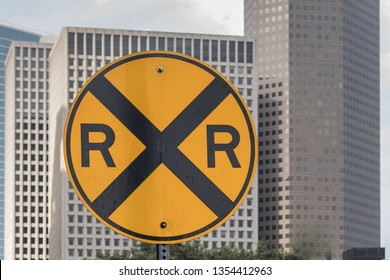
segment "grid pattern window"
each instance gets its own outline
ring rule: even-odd
[[[162,37],[170,35],[152,34],[153,33],[142,34],[132,33],[124,34],[100,33],[90,29],[90,32],[68,32],[69,68],[69,102],[71,103],[78,91],[89,77],[103,66],[120,57],[131,53],[148,50],[166,50],[184,53],[206,62],[212,65],[224,74],[232,83],[236,85],[240,92],[245,98],[250,108],[252,107],[253,97],[253,42],[242,39],[241,41],[214,40],[210,38],[189,38],[177,37],[177,34],[172,34],[172,37]],[[213,42],[213,48],[210,47],[210,42]]]
[[[16,44],[14,51],[15,55],[15,110],[15,206],[15,259],[25,260],[30,259],[49,259],[49,225],[50,213],[48,179],[48,105],[48,64],[47,59],[51,50],[50,46],[24,43]]]
[[[266,80],[259,84],[258,115],[258,133],[259,163],[258,167],[259,187],[259,239],[264,240],[275,247],[282,247],[283,239],[288,233],[285,223],[285,216],[289,213],[288,206],[289,187],[288,174],[289,169],[285,167],[286,158],[288,155],[288,149],[285,144],[289,141],[286,131],[288,128],[288,121],[283,117],[288,107],[286,99],[288,92],[282,81],[279,82]]]
[[[87,79],[103,66],[120,57],[127,54],[146,50],[166,50],[184,53],[204,61],[218,70],[232,82],[246,101],[251,111],[254,104],[254,96],[253,92],[255,87],[253,56],[254,47],[253,41],[243,38],[203,35],[149,32],[126,31],[83,29],[70,29],[67,34],[68,38],[67,43],[69,65],[68,70],[68,100],[70,104],[79,90]],[[107,254],[112,255],[116,252],[127,252],[134,242],[129,240],[107,229],[88,213],[74,194],[73,188],[69,185],[67,200],[68,213],[67,222],[67,258],[73,259],[84,258],[94,258],[98,254]],[[251,190],[246,200],[234,216],[221,227],[203,238],[203,244],[208,248],[227,245],[239,248],[252,249],[257,245],[257,233],[255,224],[252,219],[257,216],[256,207],[256,191]]]
[[[344,111],[344,143],[345,147],[344,154],[344,164],[346,168],[345,181],[346,185],[345,192],[345,208],[350,218],[346,221],[344,238],[346,243],[344,250],[356,247],[379,247],[380,233],[380,191],[378,187],[380,183],[380,144],[379,109],[380,105],[379,58],[379,17],[378,13],[379,7],[378,1],[359,1],[346,1],[345,18],[346,24],[343,29],[343,41],[345,51],[343,57],[343,75],[345,100],[343,105]],[[364,210],[355,202],[364,200]],[[371,237],[368,243],[365,236]]]

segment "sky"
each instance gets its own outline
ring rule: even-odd
[[[57,35],[63,26],[72,26],[114,28],[136,30],[144,30],[198,33],[236,35],[243,35],[243,0],[166,0],[162,1],[154,0],[77,0],[56,1],[52,0],[0,0],[0,21],[14,24],[35,30]],[[380,0],[381,8],[381,195],[382,247],[386,247],[388,260],[390,257],[390,171],[390,111],[386,108],[390,105],[390,47],[390,36],[385,33],[390,25],[390,0]]]

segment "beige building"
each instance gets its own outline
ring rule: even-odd
[[[288,0],[244,0],[245,34],[256,39],[255,61],[258,74],[259,155],[259,238],[288,249],[298,248],[311,258],[320,259],[341,259],[343,251],[356,247],[380,247],[380,208],[379,93],[379,1],[367,0],[352,1]]]
[[[48,144],[49,140],[48,131],[49,108],[48,101],[48,57],[52,48],[52,43],[44,43],[41,38],[41,42],[15,42],[11,45],[6,62],[5,119],[5,129],[6,133],[5,146],[5,226],[4,259],[31,259],[36,260],[49,258],[49,237],[50,207],[48,177]]]

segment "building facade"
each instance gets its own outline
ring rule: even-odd
[[[344,251],[354,247],[380,247],[380,184],[379,89],[379,1],[365,0],[352,1],[348,0],[244,0],[245,35],[253,36],[256,42],[255,61],[258,74],[259,158],[259,238],[269,241],[272,245],[289,249],[298,248],[311,258],[326,259],[341,259]]]
[[[64,162],[62,147],[62,139],[65,120],[71,103],[79,90],[88,78],[100,68],[115,59],[130,53],[149,50],[162,50],[180,52],[202,60],[211,65],[227,77],[238,89],[255,116],[257,115],[254,59],[253,55],[254,45],[253,40],[244,37],[152,32],[122,30],[77,28],[68,27],[62,30],[50,56],[50,137],[49,154],[54,156],[50,157],[49,172],[49,182],[52,192],[51,202],[50,259],[72,259],[95,258],[100,254],[108,255],[121,254],[130,249],[136,242],[123,237],[108,229],[90,214],[76,195],[68,179]],[[255,248],[258,239],[257,230],[257,188],[255,184],[242,206],[231,219],[218,229],[203,237],[201,242],[207,248],[226,246],[242,248]]]
[[[37,42],[43,34],[3,22],[0,22],[0,259],[4,259],[4,138],[4,119],[5,111],[4,113],[5,83],[5,70],[4,66],[8,51],[12,41],[30,41]]]
[[[48,259],[49,253],[49,230],[48,226],[50,218],[49,211],[48,162],[48,143],[49,139],[48,130],[48,57],[51,50],[52,44],[35,42],[14,42],[10,47],[9,54],[6,61],[6,67],[5,116],[7,120],[5,124],[6,137],[5,142],[5,235],[5,259],[34,260]]]

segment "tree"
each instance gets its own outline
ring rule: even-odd
[[[130,257],[129,252],[128,252],[120,255],[119,254],[115,254],[111,256],[110,255],[106,255],[99,253],[97,254],[96,258],[99,260],[128,260]]]
[[[239,249],[228,247],[223,247],[219,248],[214,248],[206,251],[206,258],[212,260],[244,260],[253,259],[253,254],[254,253],[249,250]]]
[[[300,260],[305,259],[305,256],[295,249],[293,252],[287,252],[286,250],[272,247],[268,242],[263,241],[259,241],[257,248],[254,251],[250,250],[240,249],[228,247],[224,247],[209,249],[205,249],[201,244],[200,240],[194,240],[196,241],[187,242],[175,245],[170,245],[170,259],[175,260]],[[97,259],[111,260],[115,259],[124,260],[155,260],[157,257],[157,252],[156,245],[142,243],[139,245],[132,247],[130,251],[120,255],[107,256],[98,254]]]
[[[156,245],[149,244],[145,243],[140,243],[142,244],[132,247],[130,251],[130,255],[129,259],[134,260],[155,260],[157,255]]]
[[[200,240],[196,240],[192,242],[187,242],[171,246],[170,255],[171,253],[171,259],[178,260],[204,260],[206,255],[205,252],[205,248],[201,245]]]
[[[275,248],[271,246],[272,245],[265,241],[259,241],[258,245],[254,253],[254,259],[261,260],[301,260],[305,259],[305,256],[298,251],[295,247],[293,252],[287,252],[285,249],[281,248]]]

